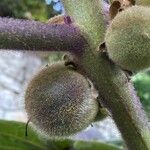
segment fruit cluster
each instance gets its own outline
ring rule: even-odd
[[[75,66],[70,65],[71,63],[67,63],[63,61],[52,65],[48,66],[43,69],[32,79],[27,88],[25,96],[25,107],[29,118],[32,123],[33,127],[39,132],[48,137],[57,138],[65,137],[71,135],[75,134],[85,128],[93,122],[101,119],[108,115],[106,109],[100,107],[98,100],[100,97],[92,82],[86,77],[79,73]],[[118,13],[111,22],[106,32],[105,38],[105,42],[107,51],[109,57],[112,61],[123,69],[131,71],[138,71],[146,69],[150,66],[150,8],[145,6],[132,6]],[[65,23],[63,20],[63,16],[59,16],[54,18],[54,20],[50,20],[49,23]],[[140,4],[144,4],[148,5],[150,4],[149,0],[136,0]]]

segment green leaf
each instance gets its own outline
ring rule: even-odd
[[[122,140],[111,140],[113,141],[108,141],[107,144],[112,144],[116,146],[123,147],[124,145],[124,141]]]
[[[72,149],[74,142],[73,140],[67,139],[60,139],[58,140],[51,140],[47,141],[47,147],[48,147],[52,150],[52,149],[55,150],[67,150]]]
[[[43,143],[39,138],[37,134],[29,127],[28,128],[28,135],[29,136],[25,137],[25,125],[27,124],[19,122],[11,121],[0,120],[0,133],[8,134],[13,136],[21,138],[29,141],[33,143],[38,143],[38,145],[43,145]]]
[[[19,149],[15,147],[16,148],[12,147],[4,146],[0,146],[0,150],[21,150]]]
[[[77,150],[122,150],[122,149],[115,146],[99,142],[95,142],[83,141],[76,141],[74,144],[74,148]]]
[[[11,148],[11,150],[15,149],[14,150],[18,149],[19,150],[19,149],[24,150],[44,150],[46,149],[38,145],[32,143],[32,142],[16,137],[8,134],[0,133],[0,146],[2,146],[4,150],[5,149],[9,149],[10,146]]]
[[[0,150],[64,150],[68,149],[68,150],[72,149],[77,150],[100,150],[121,150],[121,149],[109,144],[97,142],[81,141],[75,141],[68,139],[57,139],[53,140],[39,139],[37,134],[33,132],[31,128],[29,127],[28,133],[28,137],[25,137],[25,123],[23,123],[12,121],[8,121],[0,120]]]

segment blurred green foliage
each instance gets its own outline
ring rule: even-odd
[[[134,84],[134,86],[138,94],[138,95],[140,98],[146,112],[147,112],[149,119],[150,117],[150,71],[145,72],[139,73],[134,76],[132,80]]]
[[[79,141],[75,141],[67,139],[57,140],[44,139],[40,137],[29,127],[28,130],[28,135],[29,136],[25,137],[25,128],[26,124],[24,123],[17,122],[13,121],[8,121],[0,120],[0,150],[101,150],[121,150],[121,148],[116,146],[112,144],[108,144],[99,142]]]
[[[51,17],[61,12],[56,12],[53,8],[53,3],[50,4],[52,5],[47,5],[45,2],[45,0],[0,0],[0,16],[7,16],[17,18],[24,18],[37,20],[44,21],[48,20]]]

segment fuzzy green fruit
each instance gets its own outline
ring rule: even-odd
[[[54,138],[58,138],[67,136],[72,135],[80,131],[88,126],[95,118],[98,112],[98,103],[94,97],[94,93],[89,84],[88,80],[82,75],[77,72],[72,68],[61,63],[57,63],[47,67],[43,69],[32,79],[27,88],[25,96],[25,106],[28,116],[36,129],[44,135],[48,137]]]
[[[131,71],[139,71],[150,67],[150,8],[139,6],[134,6],[132,7],[127,9],[116,16],[107,30],[105,38],[106,45],[109,57],[111,58],[113,62],[114,62],[124,69]]]

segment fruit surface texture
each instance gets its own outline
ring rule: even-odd
[[[98,105],[97,101],[93,97],[92,91],[90,87],[89,83],[86,78],[71,68],[58,63],[59,64],[54,64],[43,69],[32,79],[27,88],[25,98],[25,106],[28,116],[33,124],[34,127],[42,133],[50,137],[60,137],[72,135],[85,128],[92,122],[97,114],[98,110]]]
[[[109,57],[114,62],[122,68],[131,71],[138,71],[146,69],[150,67],[150,8],[146,7],[138,6],[134,6],[132,7],[127,9],[116,16],[110,25],[106,33],[105,42],[106,40],[106,45]]]

